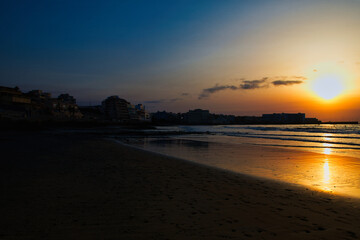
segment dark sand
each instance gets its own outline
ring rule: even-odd
[[[360,205],[358,201],[325,194],[285,184],[227,172],[126,147],[109,140],[104,140],[89,136],[70,136],[51,134],[0,134],[1,158],[0,162],[1,186],[0,239],[360,239]]]

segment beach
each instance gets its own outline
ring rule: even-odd
[[[0,239],[356,239],[360,238],[360,203],[358,199],[347,198],[284,183],[231,172],[130,147],[102,137],[82,134],[36,133],[3,133],[0,138],[2,156],[1,161],[1,195]]]

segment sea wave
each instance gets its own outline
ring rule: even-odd
[[[360,126],[358,125],[332,125],[326,126],[320,125],[316,125],[313,127],[309,127],[305,125],[303,126],[297,126],[281,125],[279,126],[224,126],[224,129],[243,130],[267,131],[278,131],[285,132],[283,131],[292,132],[317,133],[321,133],[344,134],[351,134],[360,135]]]
[[[325,125],[228,125],[206,126],[178,126],[180,130],[188,133],[192,133],[196,132],[205,136],[209,134],[213,134],[221,136],[238,137],[252,139],[259,139],[258,143],[262,144],[262,138],[268,144],[270,140],[274,144],[288,144],[288,142],[292,142],[291,146],[305,146],[303,145],[312,146],[317,145],[323,148],[323,145],[335,145],[341,148],[347,148],[351,149],[360,147],[360,125],[354,125],[329,124]]]
[[[238,132],[235,134],[239,134],[241,136],[247,136],[252,135],[257,136],[272,137],[270,136],[279,137],[293,137],[310,138],[314,138],[325,137],[329,139],[351,139],[360,140],[360,135],[358,136],[339,135],[328,135],[324,136],[318,135],[305,135],[287,134],[270,134],[252,133],[246,133]],[[228,134],[225,132],[223,132],[223,134]]]
[[[228,136],[239,137],[258,138],[277,140],[291,141],[306,142],[317,143],[336,144],[342,145],[359,146],[360,148],[360,143],[350,142],[344,142],[342,141],[338,142],[326,140],[313,139],[301,138],[289,137],[278,135],[279,136],[274,135],[270,136],[271,135],[266,136],[262,135],[244,134],[230,133],[224,134]],[[286,136],[290,136],[292,135],[288,135]],[[303,137],[305,136],[300,136]]]

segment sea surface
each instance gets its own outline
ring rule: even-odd
[[[360,125],[321,124],[317,125],[228,125],[206,126],[172,126],[166,127],[162,126],[151,130],[146,130],[147,137],[132,137],[124,139],[126,143],[151,151],[207,165],[232,171],[301,185],[318,190],[352,197],[360,198]]]

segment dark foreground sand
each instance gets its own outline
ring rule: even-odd
[[[360,239],[360,206],[358,202],[279,183],[226,172],[129,148],[107,140],[81,136],[64,136],[49,134],[1,134],[0,139],[1,161],[0,159],[1,186],[0,239]]]

